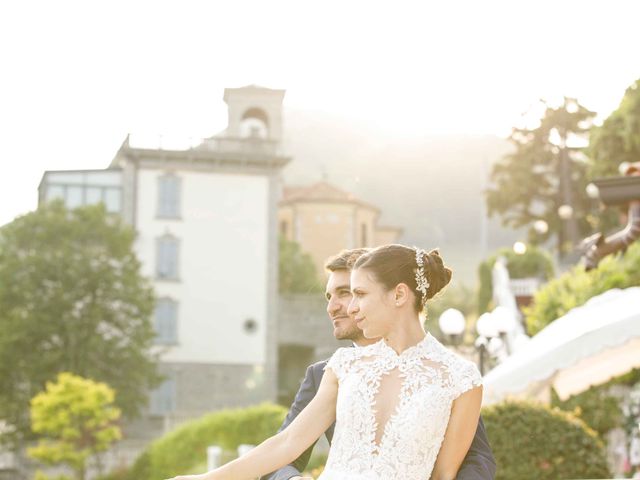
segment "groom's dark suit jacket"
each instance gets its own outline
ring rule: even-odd
[[[496,465],[482,419],[480,418],[474,438],[469,450],[458,472],[456,480],[493,480],[495,476]],[[292,405],[279,431],[287,427],[308,404],[316,394],[322,378],[327,360],[310,365],[307,369],[304,379]],[[292,477],[300,475],[307,465],[314,445],[313,445],[292,463],[272,473],[262,477],[262,480],[287,480]],[[325,433],[330,444],[334,431],[335,423]]]

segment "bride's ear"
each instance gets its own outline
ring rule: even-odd
[[[400,307],[404,305],[408,300],[409,302],[410,294],[409,296],[410,291],[409,287],[404,283],[399,283],[394,290],[394,296],[395,306]]]

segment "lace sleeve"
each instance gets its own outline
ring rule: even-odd
[[[331,369],[335,374],[339,381],[342,379],[346,373],[352,348],[342,348],[337,349],[328,361],[323,370]]]
[[[460,359],[460,364],[456,370],[455,381],[453,387],[454,394],[453,397],[455,399],[472,388],[482,385],[482,377],[475,363],[464,359]]]

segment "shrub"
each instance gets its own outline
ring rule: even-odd
[[[486,407],[482,413],[497,465],[497,473],[496,480],[546,480],[596,478],[608,478],[609,474],[606,459],[606,450],[597,433],[586,425],[582,420],[567,412],[541,405],[523,402],[509,401]]]
[[[596,387],[592,387],[585,391],[585,392],[572,396],[566,400],[561,400],[553,390],[552,393],[551,405],[572,413],[580,418],[598,433],[602,439],[608,431],[621,425],[622,419],[622,412],[619,399],[609,394],[607,388]]]
[[[129,473],[129,480],[155,480],[185,474],[205,459],[207,446],[217,445],[225,449],[236,449],[241,444],[250,444],[257,445],[276,432],[285,417],[286,408],[268,403],[243,409],[223,410],[209,414],[199,419],[191,421],[153,442],[136,460]]]
[[[69,476],[62,474],[51,476],[46,474],[42,471],[40,470],[36,470],[35,474],[34,472],[33,480],[72,480]]]
[[[525,254],[517,254],[510,248],[504,248],[499,250],[485,261],[480,264],[478,268],[479,282],[480,283],[478,295],[478,311],[481,313],[488,310],[493,295],[492,286],[492,269],[498,257],[502,256],[506,258],[507,262],[507,268],[510,278],[515,279],[533,277],[548,280],[552,278],[554,274],[553,260],[548,252],[532,245],[528,245]]]
[[[560,400],[553,389],[551,405],[566,411],[572,411],[582,419],[603,438],[612,429],[623,426],[623,414],[619,398],[610,393],[611,387],[618,385],[625,385],[630,387],[640,381],[640,369],[632,369],[631,371],[621,376],[612,379],[606,383],[598,386],[593,386],[585,391],[570,397],[566,400]]]
[[[582,266],[577,266],[560,277],[548,283],[540,290],[535,295],[532,307],[525,310],[527,330],[533,336],[550,323],[566,313],[573,308],[582,305],[592,297],[613,288],[625,288],[640,285],[640,242],[629,247],[625,254],[605,257],[596,269],[586,272]]]
[[[82,480],[86,479],[86,463],[91,456],[106,450],[116,441],[121,438],[121,432],[116,423],[120,417],[120,410],[114,406],[115,392],[107,384],[93,381],[67,372],[63,372],[58,375],[56,382],[47,382],[45,391],[38,393],[31,401],[31,421],[33,431],[41,437],[37,445],[27,450],[29,456],[49,465],[67,464],[75,471],[75,478]]]

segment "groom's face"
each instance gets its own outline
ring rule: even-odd
[[[325,296],[327,300],[327,312],[332,322],[334,328],[333,333],[334,337],[339,340],[350,340],[355,342],[363,338],[362,332],[356,325],[354,318],[348,314],[348,307],[352,297],[350,286],[350,271],[346,270],[337,270],[330,273],[328,279],[325,292]]]

